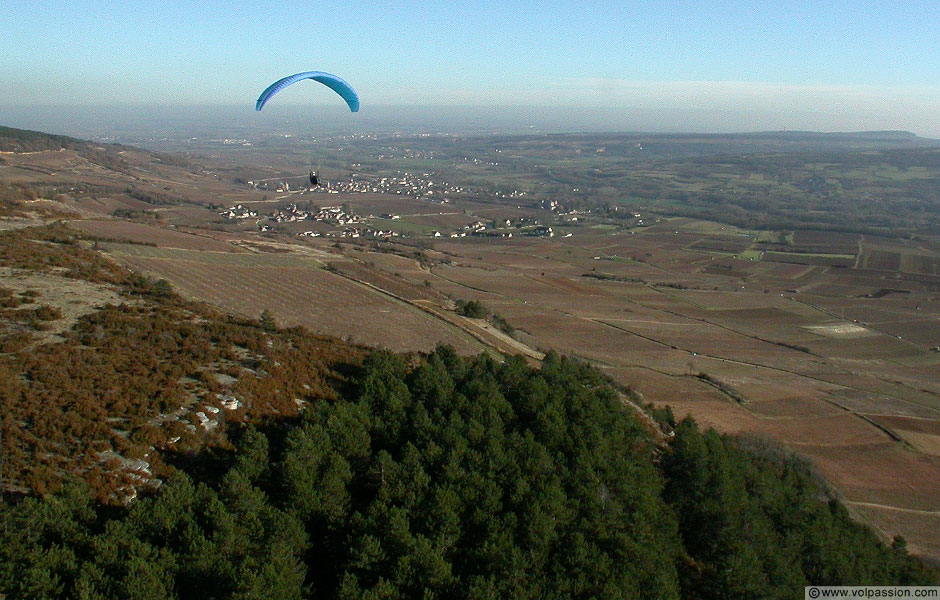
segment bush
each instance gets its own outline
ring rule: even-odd
[[[484,318],[489,314],[489,310],[480,302],[476,300],[465,301],[458,298],[455,303],[456,305],[455,312],[459,315],[471,318]]]
[[[498,314],[495,313],[491,315],[490,321],[500,330],[508,335],[512,335],[515,331],[514,327],[505,320],[505,318]]]

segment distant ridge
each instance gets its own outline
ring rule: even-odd
[[[818,152],[933,151],[940,148],[940,139],[921,137],[910,131],[894,130],[843,132],[823,132],[803,130],[781,130],[757,132],[727,133],[573,132],[563,133],[495,134],[456,136],[462,143],[472,145],[482,141],[486,144],[494,142],[522,148],[547,141],[580,151],[604,147],[608,156],[622,156],[629,159],[661,159],[674,160],[712,156],[812,153]],[[140,150],[159,162],[199,170],[185,153],[171,153],[140,149],[135,146],[84,140],[64,135],[0,126],[0,152],[18,153],[70,149],[95,162],[117,171],[125,172],[126,150]]]
[[[900,130],[867,131],[849,132],[822,132],[798,130],[782,130],[765,132],[734,134],[745,136],[765,136],[798,139],[816,138],[841,139],[899,140],[912,140],[916,139],[931,140],[931,138],[921,138],[912,132]]]
[[[0,126],[0,152],[32,152],[48,150],[58,150],[63,148],[72,149],[81,149],[89,147],[88,142],[67,136],[51,134],[36,131]]]
[[[0,153],[22,153],[67,150],[71,150],[92,162],[117,172],[128,174],[128,159],[133,155],[139,169],[147,163],[153,162],[177,166],[193,170],[200,170],[183,154],[158,152],[121,144],[89,141],[68,136],[0,126]]]

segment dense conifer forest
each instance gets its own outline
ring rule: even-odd
[[[67,483],[57,494],[6,504],[2,518],[0,587],[16,598],[409,598],[413,597],[522,598],[792,598],[808,583],[929,583],[932,576],[899,547],[889,548],[855,522],[798,461],[776,450],[747,450],[728,438],[701,432],[689,419],[678,423],[669,447],[660,448],[608,383],[593,369],[550,353],[539,370],[516,358],[501,364],[484,355],[467,360],[444,347],[413,363],[383,350],[368,354],[338,398],[317,403],[296,418],[240,428],[233,448],[190,455],[158,491],[118,509],[94,503],[82,483]]]

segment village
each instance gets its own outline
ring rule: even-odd
[[[363,237],[384,238],[398,236],[398,232],[359,226],[363,221],[363,217],[351,213],[349,205],[318,207],[311,204],[305,209],[293,203],[284,208],[276,210],[264,216],[260,216],[256,210],[241,204],[236,205],[219,212],[220,216],[233,220],[255,218],[260,232],[274,231],[274,224],[309,221],[329,225],[339,229],[322,232],[309,230],[298,233],[298,237],[347,237],[356,238]],[[389,219],[399,219],[398,215],[389,214],[382,217]],[[373,215],[365,218],[375,218]]]
[[[548,219],[525,216],[501,217],[476,220],[447,230],[427,228],[417,233],[413,227],[395,225],[395,221],[402,222],[402,215],[390,213],[361,215],[355,214],[348,200],[340,205],[320,206],[311,199],[280,206],[264,215],[251,205],[238,204],[217,212],[223,218],[234,221],[254,219],[259,232],[274,232],[280,224],[300,222],[315,222],[319,227],[297,231],[295,226],[291,232],[298,237],[312,237],[386,239],[396,237],[462,238],[469,237],[510,238],[516,236],[555,237],[557,226],[569,227],[582,225],[585,218],[594,212],[591,208],[571,206],[554,199],[543,199],[526,204],[550,214]],[[432,180],[430,173],[414,174],[404,171],[396,176],[366,177],[354,172],[346,181],[321,181],[320,185],[292,186],[289,181],[276,179],[247,181],[247,186],[261,191],[271,190],[281,195],[275,201],[308,194],[397,194],[437,204],[449,204],[453,199],[473,197],[484,191]],[[486,191],[487,198],[520,199],[527,195],[524,190]],[[632,221],[629,225],[642,227],[646,225],[640,213],[619,217],[620,221]],[[572,237],[572,231],[565,231],[559,237]],[[374,221],[383,221],[380,226]]]
[[[394,228],[375,228],[365,223],[372,220],[401,221],[401,215],[392,213],[362,216],[354,214],[348,202],[340,206],[318,207],[309,202],[306,209],[295,203],[263,215],[253,208],[242,204],[233,205],[218,212],[221,217],[234,221],[254,219],[259,232],[272,232],[279,223],[310,222],[331,226],[331,229],[317,231],[312,229],[297,233],[297,237],[379,238],[397,237],[403,234]],[[554,237],[555,233],[551,226],[541,224],[539,220],[527,217],[519,217],[515,219],[506,218],[491,220],[478,219],[452,231],[446,232],[435,230],[426,233],[427,237],[439,237],[461,238],[469,236],[484,237],[512,238],[514,234],[541,237]]]
[[[395,176],[365,177],[358,173],[353,173],[348,180],[324,182],[320,185],[312,187],[302,186],[292,190],[289,182],[264,180],[248,181],[247,185],[252,189],[287,194],[304,194],[308,193],[327,194],[368,193],[404,194],[445,203],[450,201],[443,196],[450,194],[464,194],[470,191],[464,187],[433,182],[429,173],[418,175],[403,171]]]
[[[418,174],[400,170],[395,175],[375,176],[354,172],[345,180],[321,180],[318,186],[296,185],[292,186],[290,182],[277,178],[244,181],[249,188],[261,191],[271,191],[278,194],[285,194],[277,199],[284,199],[292,195],[317,194],[347,194],[364,193],[404,195],[424,199],[436,204],[450,204],[455,197],[467,198],[480,197],[505,200],[518,200],[527,198],[527,192],[521,189],[493,190],[454,184],[439,180],[435,181],[433,173],[425,172]]]

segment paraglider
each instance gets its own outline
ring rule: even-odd
[[[297,82],[309,79],[319,82],[328,87],[345,100],[351,112],[358,112],[360,104],[358,95],[349,83],[335,75],[320,71],[308,71],[282,78],[273,83],[264,90],[256,101],[256,111],[260,111],[271,98],[285,88]],[[310,170],[308,176],[311,188],[320,185],[319,178],[315,170]]]
[[[339,94],[346,102],[351,112],[359,112],[359,96],[350,84],[338,76],[320,71],[310,71],[295,74],[276,81],[263,91],[256,102],[256,111],[260,111],[270,98],[285,88],[297,82],[308,79],[320,82]]]

